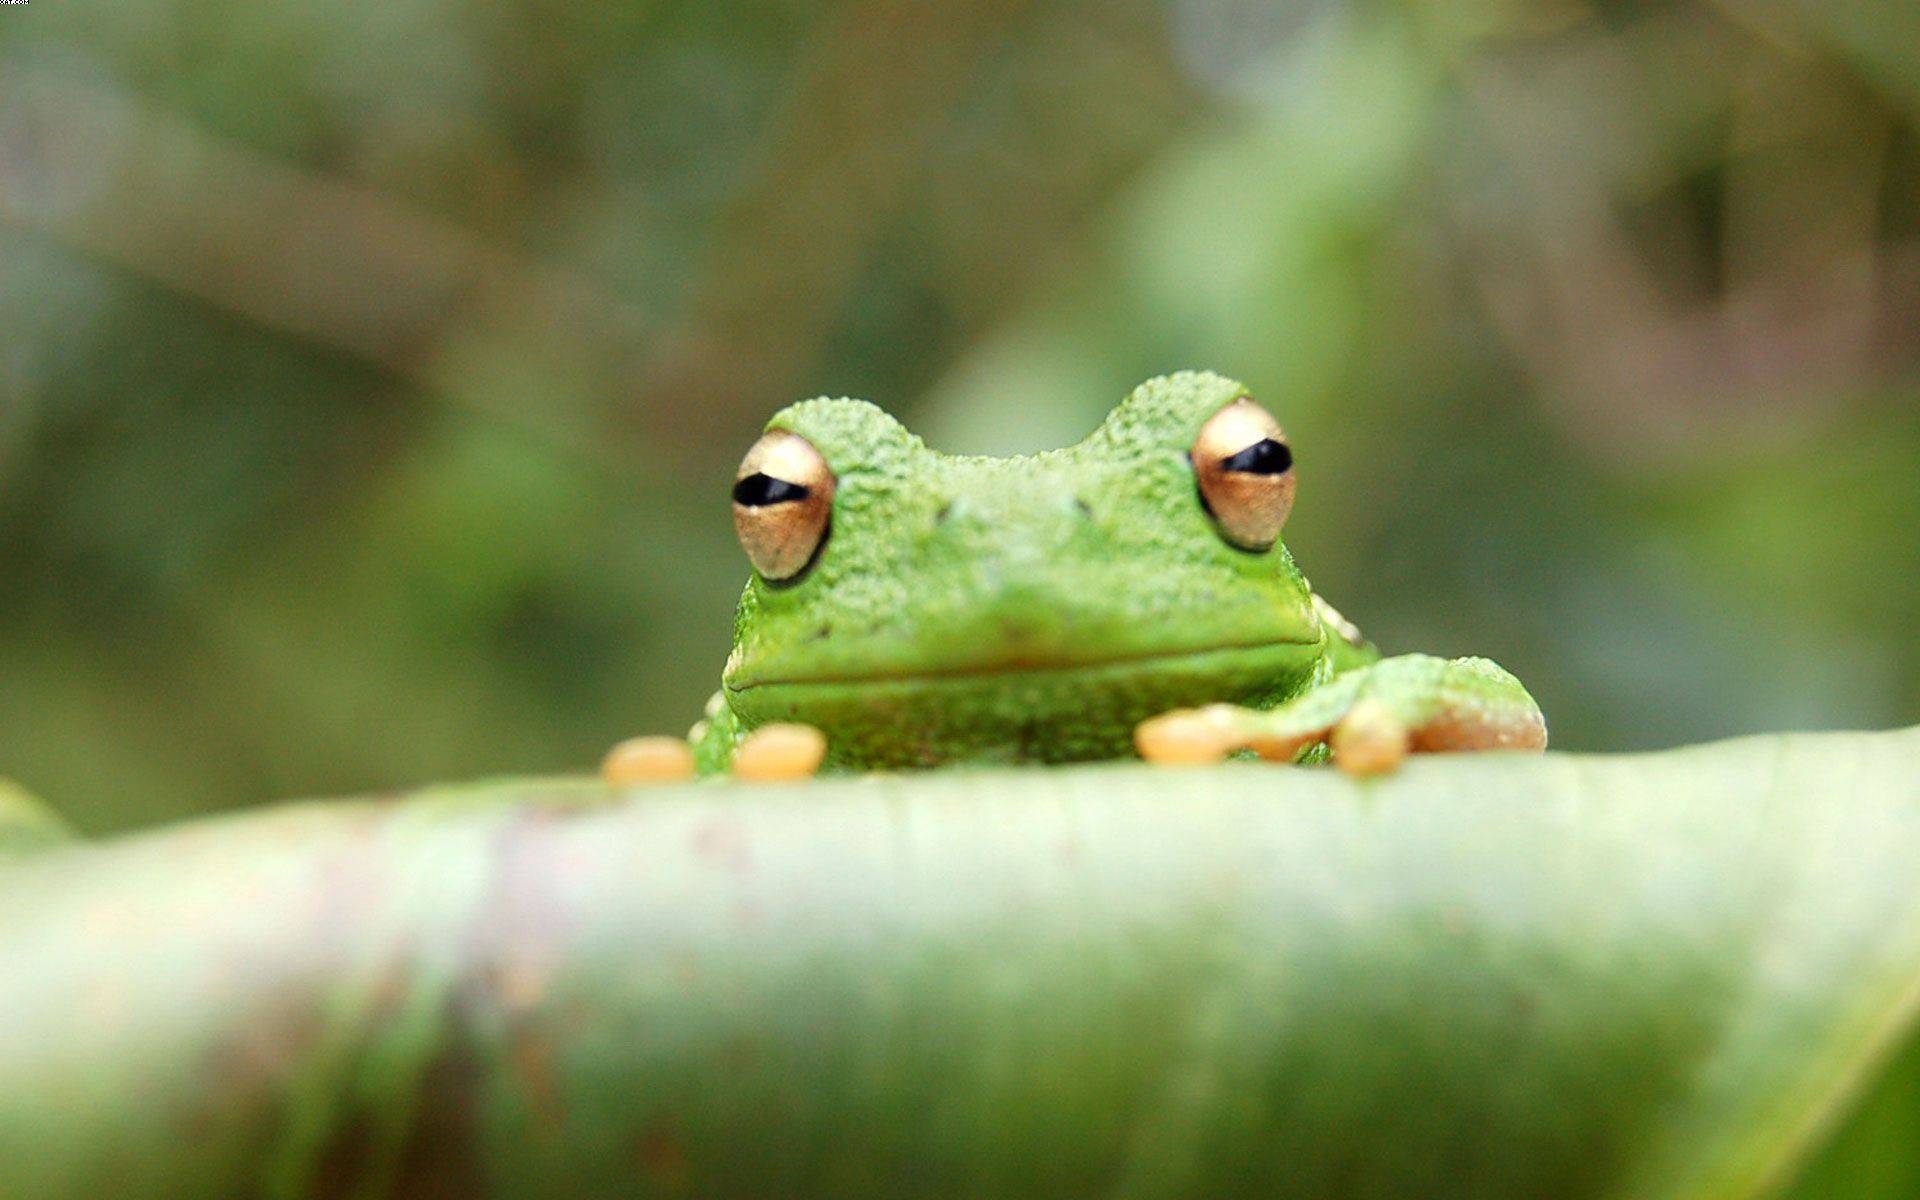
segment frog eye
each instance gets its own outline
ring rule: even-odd
[[[732,511],[738,538],[753,567],[768,580],[781,581],[796,577],[810,564],[827,537],[836,480],[821,454],[801,436],[782,430],[771,430],[755,443],[740,464],[732,492]]]
[[[1201,429],[1189,454],[1203,506],[1213,518],[1226,542],[1247,551],[1264,552],[1276,542],[1292,507],[1296,484],[1293,457],[1281,427],[1269,413],[1249,399],[1240,398],[1214,414]]]

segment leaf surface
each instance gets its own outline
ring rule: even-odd
[[[1738,1198],[1789,1187],[1805,1161],[1839,1179],[1904,1170],[1882,1127],[1907,1102],[1920,978],[1920,731],[1762,738],[1642,757],[1471,756],[1416,761],[1393,779],[1360,785],[1329,771],[1244,765],[1181,772],[1123,765],[827,780],[799,786],[693,785],[615,796],[594,784],[522,782],[439,789],[396,804],[319,803],[23,856],[0,872],[0,1193],[23,1200],[62,1196],[1381,1197]]]

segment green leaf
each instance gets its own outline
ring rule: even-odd
[[[0,862],[12,856],[42,849],[66,840],[72,834],[67,825],[33,796],[8,780],[0,779]]]
[[[23,857],[0,873],[0,1191],[7,1196],[772,1196],[1732,1198],[1788,1186],[1805,1161],[1853,1181],[1859,1154],[1915,1156],[1874,1133],[1902,1096],[1920,993],[1920,732],[1768,738],[1638,757],[1465,757],[1416,761],[1394,778],[1360,785],[1328,771],[1243,765],[1183,772],[1128,766],[939,773],[786,786],[688,785],[614,798],[594,784],[513,783],[439,790],[402,803],[310,805]]]

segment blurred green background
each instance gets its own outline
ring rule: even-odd
[[[95,832],[292,795],[394,788],[447,777],[586,769],[620,736],[685,729],[716,680],[744,567],[725,500],[733,466],[772,409],[809,393],[866,395],[945,449],[1016,453],[1077,440],[1136,381],[1167,369],[1204,365],[1247,380],[1293,434],[1304,477],[1288,540],[1318,586],[1388,648],[1490,654],[1532,685],[1564,749],[1631,749],[1760,730],[1920,721],[1920,12],[1897,0],[1366,4],[1319,0],[720,2],[39,0],[0,9],[0,767]]]

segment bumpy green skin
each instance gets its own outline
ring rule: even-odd
[[[924,767],[959,762],[1056,762],[1130,757],[1135,725],[1167,710],[1224,702],[1282,719],[1337,676],[1346,682],[1311,714],[1329,728],[1359,695],[1372,695],[1399,711],[1432,710],[1431,678],[1422,675],[1419,695],[1365,683],[1377,655],[1319,605],[1284,544],[1253,553],[1225,542],[1198,497],[1188,453],[1203,423],[1248,390],[1211,373],[1183,373],[1142,383],[1085,441],[1066,449],[1007,459],[938,454],[871,403],[845,399],[809,399],[777,413],[766,427],[798,433],[822,454],[838,480],[828,538],[808,570],[788,582],[752,577],[741,600],[722,688],[690,735],[701,774],[724,773],[743,735],[766,722],[802,722],[826,732],[829,769]],[[1452,672],[1447,686],[1501,723],[1538,722],[1538,709],[1510,674],[1476,669]]]

